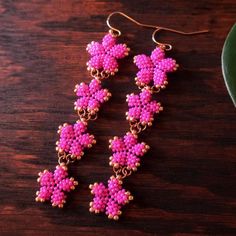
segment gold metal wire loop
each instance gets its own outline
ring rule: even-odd
[[[95,69],[93,69],[90,71],[90,75],[95,78],[99,76],[99,71]]]
[[[63,164],[67,165],[76,161],[76,157],[72,157],[70,154],[66,154],[65,152],[62,153],[58,152],[58,163],[60,164],[65,163]]]
[[[58,159],[58,163],[60,166],[63,162],[66,166],[67,164],[68,166],[69,162],[68,160],[65,160],[64,156],[59,156]]]
[[[155,43],[164,50],[169,51],[172,49],[172,45],[167,43],[161,43],[157,41],[155,37],[157,32],[163,29],[159,28],[157,28],[152,34],[152,39],[154,43]]]
[[[102,71],[97,70],[99,69],[91,69],[90,71],[90,75],[94,78],[100,80],[108,78],[110,75],[107,71],[102,70]]]
[[[87,121],[92,120],[96,120],[97,118],[97,113],[92,113],[84,109],[82,110],[78,110],[77,113],[81,121],[82,120],[83,120],[87,122]]]
[[[140,133],[142,131],[146,130],[147,126],[147,125],[142,124],[141,122],[133,121],[129,121],[130,127],[130,131],[135,134]]]
[[[154,86],[142,85],[138,85],[138,87],[140,90],[147,89],[152,93],[159,93],[161,89],[161,87],[157,87],[153,85]]]
[[[150,87],[150,91],[153,93],[159,93],[161,89],[160,87],[157,87],[153,85],[154,86]]]
[[[116,177],[118,177],[122,179],[126,178],[126,177],[131,175],[132,174],[132,170],[130,169],[125,168],[127,167],[119,167],[117,168],[113,166],[113,172],[115,173]]]
[[[91,119],[89,120],[96,120],[97,118],[97,113],[92,113],[94,114],[90,114],[89,118]]]

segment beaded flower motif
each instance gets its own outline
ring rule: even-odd
[[[59,127],[58,133],[60,134],[60,138],[58,142],[55,144],[57,145],[56,150],[61,154],[66,154],[66,155],[70,154],[72,158],[75,158],[80,159],[84,153],[83,152],[84,148],[89,148],[96,142],[93,135],[91,135],[88,133],[86,133],[87,127],[87,123],[78,120],[75,124],[71,125],[70,125],[66,123]]]
[[[123,58],[128,55],[129,49],[126,44],[116,44],[116,37],[109,33],[110,34],[106,34],[102,40],[102,43],[94,42],[93,40],[89,45],[88,43],[87,49],[86,49],[91,56],[91,59],[87,62],[88,70],[91,70],[96,69],[100,70],[100,69],[105,71],[108,73],[113,74],[118,71],[118,64],[117,59],[119,59]]]
[[[53,173],[47,170],[42,171],[44,172],[39,172],[39,177],[37,180],[41,186],[39,191],[36,192],[36,198],[35,200],[39,202],[43,202],[51,200],[52,206],[56,206],[60,208],[62,208],[64,204],[66,201],[66,196],[65,192],[69,192],[72,190],[74,190],[76,185],[78,185],[78,182],[73,179],[75,178],[68,178],[67,175],[68,177],[67,167],[63,164],[59,165],[58,165]]]
[[[103,183],[93,183],[95,184],[89,186],[90,189],[92,194],[95,195],[92,202],[90,202],[90,212],[100,213],[101,212],[105,212],[105,213],[108,217],[110,219],[118,220],[120,215],[122,214],[121,210],[122,206],[126,204],[131,200],[133,199],[133,197],[130,193],[130,192],[122,188],[122,181],[119,179],[113,176],[112,175],[108,181],[108,185],[107,189]]]
[[[167,79],[167,72],[172,72],[176,70],[178,66],[178,65],[174,59],[170,58],[165,58],[165,53],[163,49],[159,47],[156,47],[152,52],[150,57],[143,54],[135,56],[134,58],[134,62],[139,69],[140,69],[136,76],[135,81],[136,79],[136,83],[138,86],[142,86],[149,85],[153,81],[153,85],[157,88],[164,88],[168,84]]]
[[[129,170],[131,170],[136,171],[138,166],[140,166],[140,157],[142,157],[146,152],[149,148],[150,147],[143,142],[138,144],[138,137],[137,135],[130,132],[127,132],[125,136],[122,138],[118,138],[116,135],[112,140],[108,141],[110,142],[109,149],[110,147],[113,153],[113,154],[110,158],[110,165],[114,166],[116,168],[121,167],[125,167]]]
[[[139,94],[135,94],[133,93],[127,96],[128,108],[129,106],[128,112],[126,112],[126,119],[130,121],[135,121],[139,122],[143,125],[151,125],[154,118],[153,118],[155,113],[158,113],[163,110],[160,103],[159,103],[154,100],[152,100],[152,95],[151,91],[147,89],[143,89]]]
[[[75,110],[80,111],[86,111],[91,114],[94,114],[98,112],[101,104],[106,101],[108,101],[111,95],[107,89],[102,89],[101,83],[102,82],[96,79],[93,79],[89,84],[81,83],[78,85],[76,85],[75,90],[76,94],[79,98],[78,99],[74,104],[75,106]]]

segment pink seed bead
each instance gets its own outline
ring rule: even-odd
[[[153,73],[153,69],[151,68],[145,68],[141,70],[137,73],[137,75],[138,81],[144,84],[149,84],[152,80],[154,75]]]
[[[146,68],[152,68],[153,64],[150,58],[150,57],[147,56],[143,54],[141,55],[135,56],[134,59],[135,63],[139,69]]]
[[[122,140],[120,139],[113,139],[111,143],[111,147],[112,151],[122,151],[124,148],[124,144]]]
[[[146,144],[144,143],[140,143],[136,144],[133,148],[133,153],[138,156],[141,156],[145,153],[146,149]]]
[[[136,106],[140,104],[140,100],[138,95],[132,94],[128,95],[127,96],[128,106]]]
[[[62,190],[67,192],[71,191],[72,188],[73,190],[74,185],[74,181],[73,179],[69,179],[68,178],[61,180],[62,181],[58,184],[58,188]]]
[[[95,197],[93,200],[93,209],[97,211],[102,212],[105,210],[106,204],[106,198]]]
[[[139,164],[140,160],[137,156],[130,154],[129,154],[127,158],[127,165],[130,169],[135,168],[136,168],[137,164],[138,162]]]
[[[134,107],[130,108],[128,112],[128,116],[130,119],[130,120],[134,119],[135,120],[139,119],[141,111],[141,108],[139,107]]]
[[[137,143],[137,137],[133,134],[129,132],[130,133],[127,133],[124,137],[124,141],[127,148],[129,148],[133,146]]]
[[[103,67],[105,71],[116,72],[117,69],[118,71],[118,64],[116,60],[113,56],[107,55],[105,55],[103,61]]]
[[[51,198],[51,201],[53,205],[58,206],[62,205],[64,204],[66,199],[66,195],[63,193],[65,192],[63,192],[58,189],[54,189],[53,194]]]
[[[102,42],[103,47],[107,50],[110,50],[116,43],[116,38],[111,35],[112,34],[106,34],[103,39]]]
[[[117,200],[118,204],[120,204],[124,205],[128,200],[128,195],[127,195],[125,190],[123,189],[119,191],[115,194],[115,199]]]
[[[118,179],[114,178],[113,178],[109,180],[108,179],[108,183],[109,193],[112,194],[116,192],[121,189],[121,186]]]
[[[82,133],[86,131],[87,127],[86,128],[86,123],[82,122],[78,122],[74,124],[74,132],[77,133]]]
[[[119,153],[114,153],[112,157],[112,164],[118,164],[122,166],[125,165],[126,161],[126,154],[127,156],[126,152],[117,152]]]
[[[87,50],[91,56],[99,55],[100,54],[104,54],[104,47],[100,44],[96,42],[92,41],[89,45],[88,43]]]
[[[126,45],[125,45],[120,44],[116,45],[113,47],[111,49],[109,53],[109,54],[118,59],[120,59],[124,57],[126,56],[124,55],[128,52],[127,51]]]
[[[61,166],[57,166],[54,172],[54,179],[56,183],[60,182],[60,181],[68,176],[67,169]]]
[[[49,186],[50,185],[54,185],[54,181],[53,174],[51,172],[47,171],[43,172],[45,173],[40,173],[40,178],[39,178],[41,186],[45,186],[45,185]]]
[[[150,91],[146,89],[145,89],[140,93],[139,97],[140,95],[140,102],[141,100],[142,104],[146,104],[146,103],[150,102],[151,98],[152,95]]]
[[[102,195],[100,196],[106,197],[108,194],[108,192],[105,186],[103,186],[105,185],[101,183],[97,184],[98,183],[94,184],[92,188],[93,194],[98,195]]]
[[[120,208],[122,207],[118,205],[115,201],[111,200],[109,200],[109,201],[106,208],[106,214],[111,216],[112,217],[118,216]]]
[[[165,55],[165,54],[164,50],[159,47],[158,47],[154,49],[151,54],[151,59],[155,65],[155,62],[159,62],[160,60],[164,59]]]
[[[45,200],[43,201],[49,200],[52,194],[53,190],[53,188],[51,187],[43,186],[42,188],[41,186],[38,196],[39,198]]]
[[[158,68],[160,69],[167,72],[171,72],[174,71],[176,65],[176,61],[171,58],[165,58],[167,59],[163,59],[160,63],[159,61]]]

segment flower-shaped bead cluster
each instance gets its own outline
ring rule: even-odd
[[[156,47],[152,52],[150,57],[143,54],[142,55],[138,55],[134,57],[134,62],[139,69],[140,69],[136,77],[136,84],[140,86],[144,86],[149,85],[152,83],[157,88],[165,88],[168,82],[167,81],[167,72],[172,72],[176,70],[178,66],[178,65],[174,59],[170,58],[165,58],[165,53],[163,49],[159,47]]]
[[[100,106],[103,102],[108,101],[111,95],[107,89],[102,89],[101,83],[102,82],[96,79],[92,79],[89,85],[84,83],[83,82],[78,85],[76,85],[75,90],[76,93],[79,98],[78,99],[75,103],[75,110],[82,111],[86,111],[91,114],[94,114],[99,111]]]
[[[66,196],[65,192],[69,192],[72,190],[74,190],[76,185],[78,185],[78,182],[73,179],[75,178],[68,178],[67,175],[68,177],[67,167],[63,164],[59,165],[58,165],[53,173],[47,170],[42,171],[44,172],[39,172],[39,177],[37,181],[39,182],[40,186],[40,190],[36,192],[36,199],[34,200],[41,202],[47,201],[51,201],[52,205],[52,206],[56,206],[60,208],[62,208],[64,204],[66,201]]]
[[[93,183],[95,184],[89,186],[93,195],[95,195],[92,202],[90,202],[90,212],[100,213],[101,212],[105,212],[105,214],[109,217],[107,218],[118,220],[122,212],[121,211],[122,206],[126,204],[131,200],[133,199],[133,198],[128,190],[127,192],[126,190],[122,188],[122,181],[118,178],[111,176],[109,180],[108,181],[108,185],[107,189],[103,183]]]
[[[111,165],[117,168],[120,167],[125,167],[130,170],[136,171],[138,166],[140,166],[140,157],[142,157],[146,152],[149,148],[150,147],[143,142],[138,144],[138,137],[137,135],[130,132],[127,132],[125,136],[122,138],[118,138],[116,135],[111,141],[110,139],[110,144],[109,149],[110,147],[113,153],[113,154],[110,158],[110,165]]]
[[[60,138],[58,142],[56,143],[57,147],[56,149],[61,153],[69,154],[73,157],[75,157],[79,160],[84,153],[83,152],[84,148],[89,148],[96,142],[93,135],[91,135],[88,133],[86,133],[87,127],[87,122],[77,121],[74,125],[70,125],[66,123],[59,127],[58,133],[60,134]]]
[[[129,49],[126,45],[127,44],[116,44],[116,37],[109,33],[110,34],[106,34],[102,40],[102,43],[95,42],[93,41],[87,46],[87,50],[91,57],[87,64],[88,68],[88,70],[96,69],[100,70],[100,69],[105,71],[108,73],[113,74],[118,71],[118,64],[117,59],[119,59],[123,58],[128,55]]]
[[[154,100],[152,100],[152,95],[151,91],[147,89],[143,89],[139,94],[133,94],[127,95],[127,100],[129,109],[127,113],[126,111],[126,116],[127,120],[140,122],[143,125],[151,125],[154,118],[153,118],[155,113],[158,113],[163,109],[160,104]]]

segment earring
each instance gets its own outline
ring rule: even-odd
[[[87,51],[91,57],[87,64],[87,68],[92,78],[91,82],[89,84],[81,83],[75,86],[75,92],[78,97],[77,101],[74,104],[74,108],[77,112],[79,118],[74,125],[65,123],[58,128],[59,139],[56,143],[56,150],[58,153],[58,164],[53,172],[46,170],[39,172],[37,181],[39,182],[40,188],[36,193],[35,201],[40,202],[50,201],[53,206],[62,208],[66,201],[66,193],[74,190],[78,182],[73,177],[69,178],[68,175],[68,165],[80,159],[84,154],[84,149],[93,147],[91,146],[96,143],[94,136],[89,134],[87,130],[88,121],[97,119],[97,114],[101,105],[111,97],[111,93],[106,89],[102,88],[102,80],[115,74],[118,70],[118,59],[121,59],[128,55],[129,49],[125,44],[117,44],[117,38],[120,34],[110,29],[108,33],[104,36],[101,43],[92,41],[87,47]]]
[[[152,39],[158,46],[152,51],[150,56],[142,54],[134,57],[134,63],[139,69],[135,79],[140,92],[137,94],[132,93],[127,96],[128,110],[126,113],[126,118],[129,123],[130,129],[123,137],[115,137],[109,141],[109,147],[112,152],[112,156],[108,159],[110,160],[109,164],[113,169],[114,174],[109,179],[106,185],[102,183],[94,183],[89,186],[92,195],[94,195],[93,199],[90,203],[90,212],[98,213],[105,212],[109,219],[118,220],[121,213],[121,208],[130,201],[134,199],[131,193],[123,188],[123,180],[137,170],[140,165],[140,159],[150,148],[146,143],[138,141],[138,135],[153,123],[155,115],[162,111],[163,109],[160,103],[155,100],[153,95],[165,88],[168,82],[167,75],[168,73],[176,71],[178,67],[178,65],[175,60],[166,56],[164,51],[170,51],[173,45],[157,42],[155,37],[157,32],[164,30],[184,34],[194,34],[208,32],[206,31],[201,31],[188,33],[158,26],[143,24],[120,12],[116,12],[109,15],[119,14],[130,20],[138,25],[150,28],[156,28],[152,35]],[[119,33],[119,30],[111,26],[108,21],[109,27]]]

